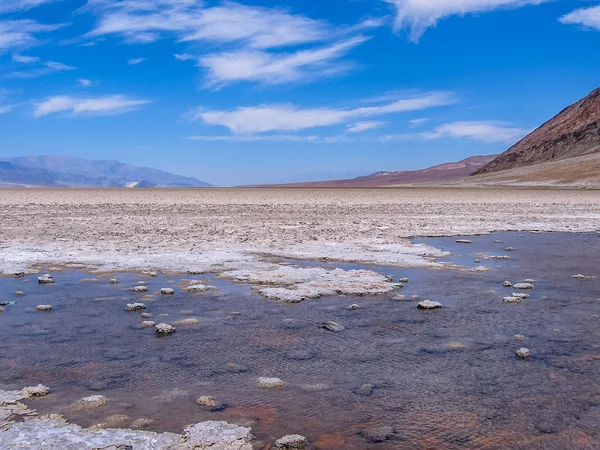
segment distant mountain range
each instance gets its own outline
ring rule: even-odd
[[[370,175],[349,179],[314,182],[298,183],[282,185],[288,187],[377,187],[401,185],[422,184],[432,184],[460,179],[467,177],[473,172],[493,160],[498,155],[489,155],[487,156],[473,156],[458,162],[447,163],[420,170],[410,171],[382,172],[377,172]]]
[[[573,158],[582,157],[595,154],[600,158],[600,87],[581,100],[565,109],[491,162],[477,170],[473,175],[488,174]],[[581,158],[584,165],[580,168],[585,171],[594,157]],[[574,170],[573,161],[567,164]],[[571,175],[577,179],[577,170]],[[548,166],[557,170],[559,165]],[[532,170],[522,171],[531,175]],[[600,174],[596,177],[600,180]]]
[[[195,178],[176,175],[157,169],[135,166],[114,160],[89,160],[68,156],[42,155],[10,158],[0,158],[0,186],[90,187],[135,187],[139,188],[160,187],[208,187],[212,185]]]

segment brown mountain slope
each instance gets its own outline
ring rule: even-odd
[[[556,116],[527,136],[493,161],[476,171],[473,175],[495,172],[538,164],[550,161],[582,156],[594,153],[600,152],[600,88],[592,92],[586,97],[565,109]]]
[[[498,155],[489,155],[487,156],[473,156],[459,162],[443,164],[420,170],[413,171],[381,172],[366,176],[350,179],[299,183],[280,185],[287,187],[373,187],[403,185],[418,184],[435,183],[454,180],[466,177],[476,169],[486,164]]]

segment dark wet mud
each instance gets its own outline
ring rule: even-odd
[[[404,288],[390,295],[361,297],[327,297],[294,305],[271,302],[254,293],[249,286],[225,282],[208,275],[152,276],[117,273],[120,282],[112,286],[104,276],[93,282],[80,280],[97,276],[74,271],[54,272],[55,285],[37,285],[36,276],[0,280],[0,301],[12,302],[0,316],[0,388],[8,389],[41,383],[51,386],[53,396],[28,402],[41,413],[62,413],[69,420],[85,427],[100,423],[129,428],[139,418],[149,419],[148,430],[180,432],[186,425],[206,420],[224,420],[253,428],[256,437],[266,443],[291,432],[305,435],[316,449],[600,449],[600,237],[594,234],[498,233],[486,236],[465,237],[472,244],[456,244],[457,237],[418,239],[453,253],[447,260],[469,267],[488,266],[491,272],[444,270],[375,268],[379,273],[411,279]],[[528,278],[537,280],[529,298],[518,304],[505,304],[502,298],[516,291],[501,284],[507,280],[516,283]],[[198,318],[198,325],[178,325],[173,336],[157,337],[153,329],[139,328],[143,320],[171,323],[188,318]],[[107,406],[87,411],[74,411],[72,405],[82,397],[101,393],[109,399]],[[181,278],[202,280],[221,289],[204,293],[186,293]],[[259,389],[257,377],[279,377],[287,384],[282,389]],[[444,309],[431,311],[418,310],[413,295],[443,303]],[[196,405],[195,399],[201,395],[215,396],[222,406],[215,412]],[[125,312],[125,305],[139,300],[145,303],[152,318],[143,319],[140,312]],[[329,319],[344,325],[345,330],[336,334],[319,326]],[[149,293],[136,295],[130,291],[140,279],[148,283]],[[530,349],[532,357],[522,361],[514,354],[521,346]],[[305,262],[301,264],[354,268],[358,266]],[[510,260],[485,260],[485,255],[508,255]],[[35,311],[37,304],[52,304],[51,312]],[[161,287],[175,288],[175,295],[159,295]],[[597,279],[581,280],[571,277],[580,273]],[[397,293],[408,296],[409,300],[392,300]],[[360,310],[348,310],[349,304],[360,304]]]

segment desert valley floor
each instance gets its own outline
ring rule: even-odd
[[[284,435],[303,434],[313,449],[460,449],[599,448],[600,392],[596,379],[600,369],[599,321],[600,309],[600,192],[594,190],[417,188],[411,189],[202,189],[198,190],[6,189],[0,195],[0,349],[0,449],[40,448],[91,449],[95,448],[172,449],[241,449],[280,448],[272,442]],[[163,322],[176,326],[175,334],[160,337],[148,322]],[[30,398],[22,388],[42,384],[51,388],[48,396]],[[416,306],[426,299],[443,304],[442,309],[422,310]],[[531,355],[520,359],[516,351],[528,347]],[[37,283],[47,272],[52,283]],[[36,310],[39,305],[51,305],[51,311]]]

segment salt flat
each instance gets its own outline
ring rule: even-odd
[[[153,190],[69,189],[7,189],[0,192],[0,242],[0,272],[8,273],[36,262],[49,263],[77,262],[96,265],[107,270],[146,268],[180,271],[195,269],[202,270],[227,263],[229,268],[238,268],[241,262],[254,261],[257,254],[308,259],[325,259],[404,266],[426,266],[433,263],[422,255],[434,256],[440,253],[431,247],[411,245],[406,238],[417,236],[465,235],[507,230],[524,230],[587,232],[600,229],[600,193],[596,191],[574,190],[454,189],[268,189],[159,189]]]

